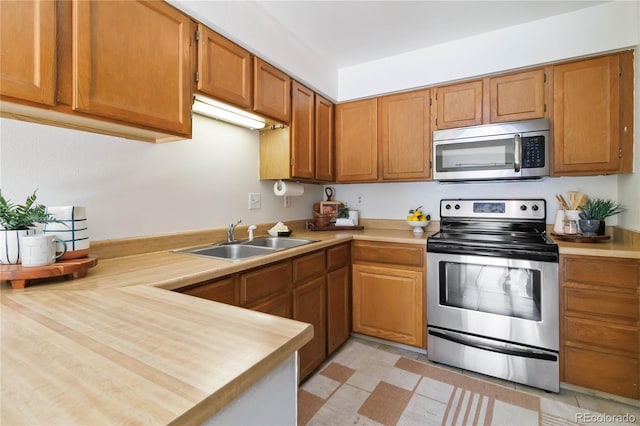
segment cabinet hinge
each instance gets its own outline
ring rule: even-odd
[[[294,158],[290,159],[290,166],[293,166],[294,164],[294,159],[292,159]]]
[[[543,73],[543,83],[546,83],[547,81],[547,73],[545,73],[547,72]]]
[[[199,82],[199,73],[197,70],[195,73],[195,82]]]
[[[623,158],[622,148],[619,148],[619,157],[620,159]]]
[[[547,105],[545,102],[544,107],[544,111],[546,114],[547,110]]]
[[[195,31],[195,40],[198,41],[200,40],[200,33],[199,31]]]
[[[432,99],[430,96],[429,101],[429,106],[432,106]]]
[[[619,75],[621,78],[623,74],[623,70],[622,65],[619,65]]]

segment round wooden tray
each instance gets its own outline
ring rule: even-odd
[[[0,281],[7,281],[11,283],[13,289],[24,289],[30,280],[69,275],[72,279],[85,277],[88,269],[97,265],[97,256],[93,255],[86,256],[88,257],[59,261],[49,265],[38,267],[24,267],[21,265],[0,265]]]
[[[550,233],[554,238],[559,240],[571,242],[590,243],[594,243],[611,239],[610,235],[594,235],[572,234],[559,234],[552,232]]]

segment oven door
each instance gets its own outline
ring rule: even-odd
[[[504,342],[555,351],[559,350],[559,312],[558,263],[443,253],[427,253],[427,306],[428,326],[499,340]]]

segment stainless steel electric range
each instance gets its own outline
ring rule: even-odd
[[[443,199],[440,204],[441,227],[439,232],[427,239],[427,353],[430,360],[536,387],[555,392],[559,392],[559,308],[558,247],[546,234],[546,204],[544,199]]]

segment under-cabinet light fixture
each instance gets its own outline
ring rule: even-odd
[[[252,129],[261,129],[265,127],[265,120],[261,117],[247,112],[240,109],[212,99],[199,95],[195,95],[192,110],[195,113],[221,120],[229,123]]]

